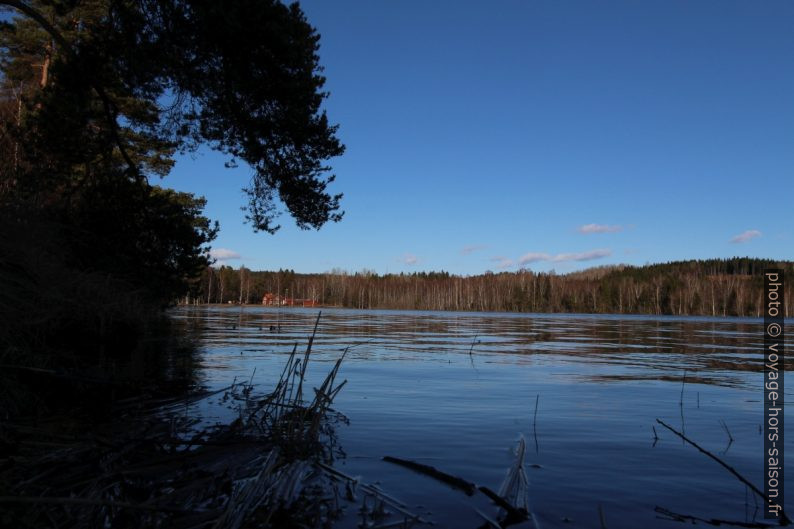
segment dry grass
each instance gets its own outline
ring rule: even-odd
[[[327,527],[339,509],[337,484],[324,469],[332,458],[334,413],[330,406],[344,383],[335,382],[343,358],[339,359],[310,400],[304,398],[305,376],[313,339],[300,358],[294,350],[274,391],[257,399],[252,381],[222,389],[240,416],[229,424],[195,432],[195,421],[179,412],[192,400],[208,397],[207,393],[169,401],[128,398],[112,421],[88,427],[67,417],[53,417],[51,421],[3,423],[0,429],[0,501],[4,525],[19,527],[163,527],[186,528],[294,527]]]

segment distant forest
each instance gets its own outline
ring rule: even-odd
[[[762,273],[765,268],[783,268],[788,281],[785,290],[785,316],[792,316],[793,303],[794,263],[748,258],[724,259],[694,260],[639,266],[617,265],[599,267],[562,275],[525,270],[468,276],[458,276],[443,272],[426,272],[379,275],[369,271],[350,273],[338,270],[317,274],[300,274],[290,270],[268,271],[252,271],[244,267],[236,269],[229,266],[207,267],[190,295],[181,299],[181,303],[219,303],[260,304],[265,294],[272,294],[283,302],[301,304],[304,299],[320,305],[354,308],[474,311],[606,313],[729,316],[763,316],[762,298],[763,278]]]

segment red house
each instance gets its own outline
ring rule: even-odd
[[[267,293],[263,295],[262,304],[268,306],[293,306],[314,307],[318,306],[317,301],[312,299],[300,299],[284,297],[271,293]]]

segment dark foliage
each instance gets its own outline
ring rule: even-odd
[[[196,288],[201,273],[210,263],[207,251],[219,228],[203,215],[205,199],[154,185],[150,180],[168,175],[176,154],[207,144],[252,167],[248,212],[255,228],[273,233],[280,201],[301,228],[316,228],[341,218],[338,195],[328,195],[328,159],[344,151],[321,107],[326,96],[317,55],[319,37],[298,7],[274,1],[32,0],[0,2],[5,17],[0,28],[0,269],[6,289],[0,296],[7,325],[0,336],[4,350],[31,368],[44,355],[68,365],[67,356],[96,359],[98,354],[120,355],[135,349],[152,313]]]
[[[253,172],[249,193],[249,216],[255,229],[275,232],[279,198],[301,228],[315,228],[340,219],[339,196],[325,192],[333,178],[324,162],[344,151],[321,106],[325,96],[318,56],[319,36],[296,4],[288,6],[276,1],[153,1],[129,2],[118,0],[52,1],[0,1],[18,16],[0,26],[0,66],[1,70],[0,125],[0,202],[5,210],[55,223],[73,237],[71,256],[76,267],[107,271],[164,302],[182,294],[207,262],[206,251],[217,230],[201,214],[205,200],[149,185],[148,178],[168,174],[175,153],[208,144],[251,166]]]
[[[21,186],[20,170],[35,170],[37,178],[23,180],[37,184],[27,192],[49,191],[67,175],[88,179],[101,178],[109,168],[124,166],[130,176],[166,175],[173,163],[172,154],[204,143],[248,164],[253,171],[249,194],[249,217],[255,229],[274,232],[278,197],[301,228],[320,228],[326,221],[340,221],[339,196],[325,192],[333,178],[325,161],[345,151],[321,107],[325,96],[318,55],[319,37],[296,3],[288,6],[276,1],[145,1],[97,0],[64,2],[0,2],[24,13],[27,17],[3,26],[0,36],[5,86],[5,147],[14,165],[1,171],[5,180]]]

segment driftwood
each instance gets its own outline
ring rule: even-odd
[[[434,478],[464,492],[469,496],[473,495],[477,489],[476,485],[461,478],[443,472],[431,466],[407,460],[389,456],[382,457],[384,461],[396,464]]]
[[[471,496],[478,491],[487,497],[496,505],[504,511],[504,515],[497,521],[475,508],[475,512],[486,521],[486,525],[502,529],[528,520],[534,528],[535,522],[527,509],[527,479],[523,469],[525,448],[523,436],[519,441],[516,453],[516,460],[509,470],[500,488],[498,493],[485,486],[478,486],[462,478],[448,474],[431,466],[407,460],[389,456],[382,457],[384,461],[399,465],[435,479],[451,486]]]
[[[505,519],[501,521],[501,526],[503,527],[524,521],[528,519],[528,512],[522,508],[517,508],[512,505],[505,499],[487,487],[481,485],[478,489],[498,506],[506,511],[507,515]]]

